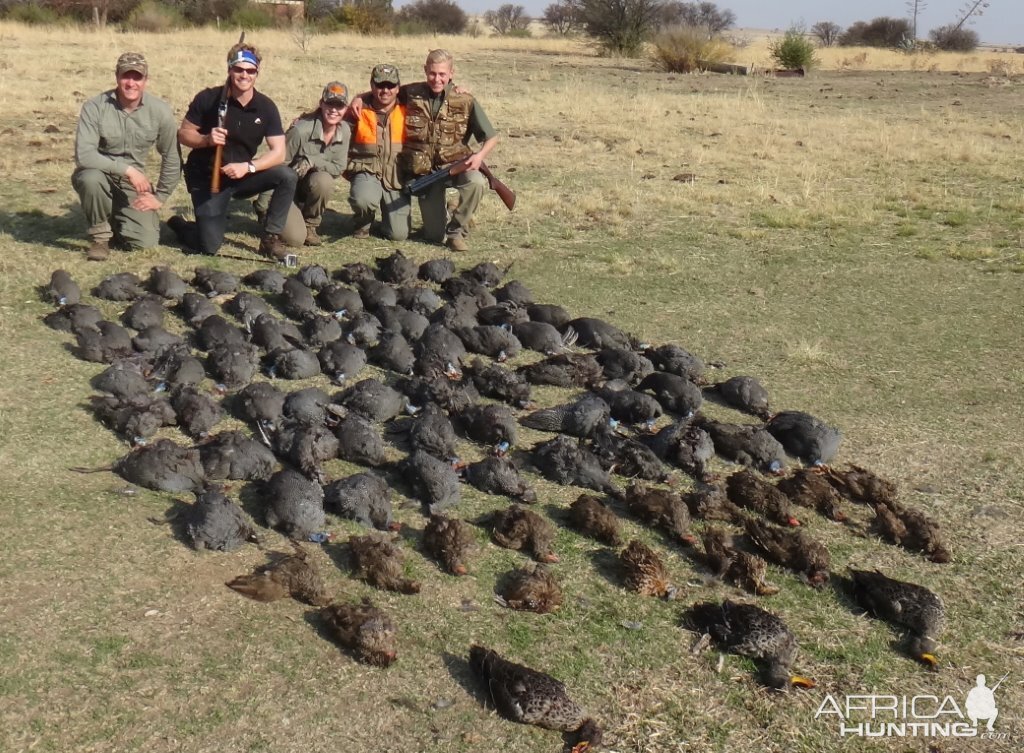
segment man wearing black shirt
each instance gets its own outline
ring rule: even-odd
[[[223,241],[229,203],[232,198],[249,198],[265,191],[272,191],[259,254],[282,261],[288,252],[281,238],[296,188],[297,174],[284,163],[286,153],[285,134],[278,109],[272,100],[254,89],[261,58],[255,47],[239,43],[228,53],[228,78],[225,86],[205,89],[194,97],[178,130],[178,143],[191,149],[184,168],[186,184],[193,201],[196,222],[192,224],[177,216],[167,222],[186,246],[203,254],[216,254]],[[211,183],[217,147],[222,147],[219,191],[213,192]],[[219,126],[219,112],[225,90],[228,94],[224,124]],[[264,139],[269,150],[257,158],[256,153]]]

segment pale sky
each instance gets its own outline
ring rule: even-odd
[[[855,21],[868,21],[878,16],[909,17],[908,5],[906,0],[786,0],[724,0],[716,3],[720,8],[733,10],[737,17],[737,26],[748,28],[785,29],[793,23],[802,21],[808,27],[819,21],[832,21],[845,28]],[[1024,45],[1024,0],[987,0],[989,7],[969,23],[969,27],[978,33],[983,43]],[[925,39],[931,29],[959,20],[965,8],[973,4],[974,0],[923,0],[918,19],[918,36]],[[544,10],[553,0],[455,0],[468,13],[478,13],[497,8],[506,2],[523,5],[531,16],[541,16]],[[404,4],[403,0],[395,0],[395,8]]]

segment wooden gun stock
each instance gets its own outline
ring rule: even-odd
[[[512,211],[516,202],[516,193],[495,176],[485,163],[481,163],[480,168],[480,172],[487,178],[490,189],[496,192],[509,211]]]
[[[221,176],[223,145],[218,145],[215,150],[211,178],[210,190],[213,195],[219,193],[221,186]]]

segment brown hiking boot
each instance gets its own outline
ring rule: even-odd
[[[469,247],[462,235],[453,235],[446,238],[445,244],[452,252],[469,252]]]
[[[352,232],[352,237],[356,239],[366,239],[370,237],[370,225],[358,227]]]
[[[283,261],[289,254],[287,247],[278,234],[270,233],[266,233],[261,239],[258,251],[259,255],[279,261]]]
[[[266,223],[267,216],[266,212],[260,209],[256,208],[255,211],[257,221],[260,227],[264,227]]]
[[[94,240],[86,251],[86,259],[90,261],[103,261],[107,259],[110,252],[110,246],[109,241],[103,240]]]
[[[304,243],[305,246],[319,246],[322,244],[322,240],[318,234],[316,228],[307,225],[306,230],[306,237]]]

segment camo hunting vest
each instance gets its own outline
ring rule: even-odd
[[[457,94],[453,91],[447,92],[436,116],[431,117],[430,90],[425,82],[409,85],[406,91],[405,141],[403,151],[399,157],[400,163],[407,175],[423,175],[474,153],[463,141],[467,133],[474,100],[470,94]]]

